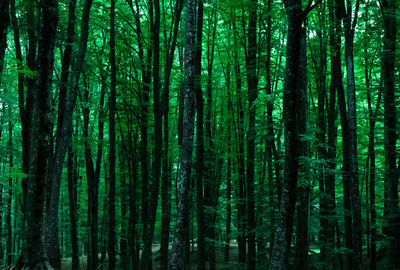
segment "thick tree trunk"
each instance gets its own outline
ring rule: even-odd
[[[185,265],[186,249],[188,236],[189,218],[189,193],[190,179],[192,164],[195,107],[194,70],[195,48],[196,18],[196,1],[192,0],[187,0],[186,19],[185,42],[185,55],[184,59],[185,65],[185,88],[184,105],[182,139],[182,154],[180,162],[180,175],[178,181],[178,196],[177,217],[170,263],[169,265],[171,270],[179,270],[188,269],[188,265]]]
[[[400,249],[400,215],[398,193],[398,188],[399,176],[396,165],[396,142],[397,138],[396,134],[397,118],[395,92],[395,80],[394,76],[395,68],[396,44],[397,26],[396,10],[398,3],[393,0],[385,0],[381,2],[383,15],[384,27],[384,38],[382,62],[383,74],[384,110],[384,123],[385,173],[384,178],[385,182],[384,189],[384,219],[383,232],[386,236],[385,243],[387,252],[386,256],[388,264],[387,267],[395,269],[400,268],[400,259],[396,251]]]
[[[89,29],[89,17],[92,4],[92,0],[85,0],[82,16],[81,27],[81,36],[78,50],[74,56],[75,61],[72,62],[71,56],[72,52],[72,45],[74,37],[75,17],[75,0],[70,2],[69,9],[69,17],[67,43],[64,54],[63,62],[61,83],[56,137],[57,139],[49,176],[51,185],[49,189],[48,199],[48,203],[46,211],[46,239],[47,251],[51,265],[57,269],[61,269],[61,256],[59,247],[58,230],[58,211],[62,173],[67,147],[71,143],[72,129],[72,119],[73,111],[75,106],[80,75],[86,54]],[[68,69],[71,65],[71,75],[70,82],[68,79],[70,74]]]
[[[306,270],[308,266],[309,236],[309,224],[310,202],[309,194],[310,194],[309,164],[310,152],[309,141],[307,140],[308,120],[308,110],[309,112],[307,93],[307,68],[306,41],[305,30],[303,30],[300,37],[299,66],[297,71],[298,75],[296,104],[297,116],[297,130],[299,134],[299,172],[300,183],[297,188],[297,215],[296,238],[296,250],[295,267],[299,270]]]
[[[337,127],[335,123],[337,118],[336,95],[337,89],[342,86],[341,73],[340,50],[340,39],[336,34],[336,21],[333,7],[329,9],[329,16],[330,34],[329,38],[331,59],[331,80],[329,92],[328,115],[327,113],[328,123],[328,148],[327,152],[328,164],[329,169],[326,174],[325,181],[326,208],[327,221],[325,235],[325,252],[324,256],[326,268],[328,269],[332,269],[334,264],[333,257],[333,251],[335,247],[335,209],[336,205],[335,198],[335,180],[336,158]]]
[[[45,200],[45,193],[48,174],[50,151],[51,149],[50,140],[52,128],[51,119],[51,105],[52,91],[51,87],[54,59],[54,50],[58,20],[58,2],[55,0],[48,0],[40,2],[40,7],[42,12],[40,21],[41,35],[39,39],[38,62],[38,75],[36,79],[37,94],[34,100],[34,112],[32,120],[35,122],[31,137],[31,152],[32,156],[29,169],[29,177],[27,193],[25,214],[26,230],[24,233],[24,240],[23,263],[20,269],[52,269],[47,260],[44,239],[44,222],[45,214],[44,210]]]
[[[283,116],[285,127],[285,170],[284,180],[282,186],[282,192],[280,204],[280,221],[275,236],[275,240],[270,263],[270,269],[287,269],[293,229],[293,223],[296,195],[297,181],[298,177],[300,148],[299,127],[306,124],[301,122],[306,120],[296,113],[297,110],[302,111],[302,107],[306,104],[297,104],[304,98],[302,93],[306,87],[305,67],[301,66],[306,64],[305,45],[305,30],[302,25],[304,19],[307,13],[302,10],[302,0],[285,1],[285,7],[288,20],[288,30],[286,60],[286,67],[283,100]]]
[[[164,134],[163,137],[163,144],[162,173],[161,195],[162,203],[162,223],[161,244],[160,249],[162,270],[168,270],[168,253],[170,233],[171,209],[171,183],[172,185],[171,176],[171,163],[169,159],[169,99],[170,79],[174,57],[178,34],[179,26],[181,19],[181,15],[183,7],[183,0],[177,0],[174,11],[173,32],[170,36],[170,41],[172,37],[172,43],[167,55],[166,63],[164,71],[164,81],[162,97],[162,105],[164,122],[163,129]]]
[[[359,1],[356,2],[356,6],[354,18],[352,21],[352,7],[350,1],[347,1],[347,14],[344,19],[345,33],[345,53],[347,77],[347,116],[349,131],[349,136],[342,139],[344,140],[348,139],[349,143],[349,173],[351,199],[352,227],[352,270],[362,269],[362,231],[361,208],[361,201],[359,193],[358,167],[357,150],[357,128],[355,84],[354,63],[353,54],[354,32],[358,14]]]

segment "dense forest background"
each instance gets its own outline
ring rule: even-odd
[[[400,66],[398,51],[399,0],[193,0],[0,0],[0,268],[32,270],[63,269],[172,269],[250,269],[400,269],[400,221],[399,194],[400,159],[398,141]]]

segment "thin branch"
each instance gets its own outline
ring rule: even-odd
[[[304,18],[306,18],[309,12],[310,12],[323,1],[321,0],[317,0],[313,5],[314,0],[309,0],[309,1],[305,9],[303,14]]]

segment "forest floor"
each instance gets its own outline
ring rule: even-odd
[[[216,257],[217,269],[220,270],[228,269],[232,270],[239,269],[238,258],[238,248],[237,243],[230,244],[230,262],[224,262],[224,249],[216,249]],[[154,244],[152,248],[153,252],[153,269],[160,269],[160,244]],[[68,258],[62,258],[62,270],[68,270],[73,269],[71,265],[72,261],[70,257]],[[197,254],[192,249],[191,254],[191,269],[197,269]],[[87,256],[80,256],[80,269],[87,269]],[[107,269],[107,265],[103,265],[100,269]]]
[[[246,269],[246,265],[240,265],[238,262],[238,247],[236,242],[232,242],[230,246],[230,261],[225,263],[224,254],[224,248],[216,248],[216,260],[217,270],[233,270]],[[153,252],[153,269],[160,269],[160,244],[154,244],[152,248]],[[315,254],[310,256],[309,263],[309,270],[315,270],[319,269],[318,256]],[[197,270],[197,253],[195,250],[196,246],[191,246],[191,270]],[[71,264],[71,258],[63,258],[62,263],[62,270],[68,270],[72,269]],[[346,257],[342,256],[343,261],[336,260],[336,269],[341,270],[346,269]],[[86,256],[80,256],[80,269],[87,269],[86,260],[87,260]],[[370,269],[370,260],[365,256],[363,260],[364,264],[364,269]],[[382,270],[388,269],[384,266],[382,261],[378,261],[377,269]],[[99,269],[103,270],[107,270],[107,265],[105,262]],[[267,269],[266,265],[259,265],[256,269]],[[122,267],[121,267],[119,262],[117,262],[117,269],[127,269]],[[206,269],[208,269],[208,262],[206,262]],[[100,253],[99,256],[100,259]]]

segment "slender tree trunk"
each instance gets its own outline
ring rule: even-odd
[[[228,61],[226,69],[226,84],[228,96],[227,108],[228,120],[227,143],[227,150],[226,155],[228,155],[227,159],[226,176],[226,217],[225,236],[224,259],[225,262],[229,262],[230,258],[230,245],[231,237],[232,207],[232,171],[234,168],[231,155],[233,153],[232,140],[232,129],[231,127],[235,125],[235,121],[234,117],[233,106],[231,96],[232,95],[231,88],[231,63],[232,62]]]
[[[196,204],[197,226],[197,239],[198,261],[198,270],[206,270],[206,259],[205,236],[206,230],[204,208],[204,200],[203,195],[205,170],[204,157],[204,102],[201,81],[201,70],[202,48],[203,24],[203,1],[199,0],[197,3],[197,22],[194,67],[195,78],[196,110],[196,159],[195,163],[196,175]]]
[[[246,61],[246,65],[248,88],[248,104],[249,108],[248,121],[249,125],[246,138],[247,142],[247,166],[246,177],[247,199],[247,213],[248,249],[247,268],[251,270],[256,268],[256,244],[255,239],[256,233],[255,210],[254,178],[254,167],[255,149],[256,129],[255,125],[256,117],[256,105],[254,104],[258,95],[258,90],[257,88],[258,82],[256,66],[257,62],[257,0],[250,0],[250,8],[248,28],[248,44]]]
[[[340,33],[342,28],[341,24],[341,20],[346,14],[343,1],[335,1],[335,3],[331,5],[332,10],[330,12],[335,30],[331,35],[330,38],[332,56],[331,60],[332,74],[332,83],[334,83],[337,91],[341,125],[343,141],[342,145],[343,151],[343,165],[342,169],[343,187],[343,191],[345,227],[345,236],[346,248],[352,251],[352,231],[351,198],[351,189],[352,185],[351,170],[352,163],[351,162],[351,144],[348,116],[342,79],[341,56],[341,52],[340,48],[341,44],[341,38]],[[347,260],[350,268],[351,267],[352,255],[348,253]]]
[[[217,21],[216,23],[217,17],[215,11],[210,18],[211,23],[209,23],[211,31],[208,31],[207,38],[207,75],[208,73],[206,89],[206,107],[204,129],[205,127],[205,170],[203,171],[204,179],[204,206],[206,210],[204,217],[207,222],[205,227],[206,231],[205,233],[206,239],[206,251],[209,262],[209,270],[216,270],[215,237],[215,211],[216,207],[215,203],[217,195],[217,191],[218,187],[215,182],[217,178],[216,171],[216,160],[214,146],[214,140],[212,132],[212,123],[213,99],[212,88],[213,68],[215,44],[215,40]],[[197,46],[201,46],[203,44],[197,44]]]
[[[72,270],[80,270],[79,255],[78,237],[77,216],[77,211],[78,207],[77,198],[77,183],[78,177],[76,168],[77,164],[76,165],[75,160],[76,160],[72,144],[68,146],[68,188],[69,202],[69,206],[71,229],[71,238],[72,260]]]
[[[194,83],[195,79],[194,74],[195,44],[196,22],[196,1],[192,0],[186,2],[187,7],[186,11],[185,50],[185,55],[184,59],[185,65],[185,87],[184,106],[183,119],[182,142],[182,156],[180,162],[180,175],[178,181],[178,196],[177,217],[170,263],[169,265],[171,270],[179,270],[188,269],[188,265],[185,265],[186,251],[185,247],[187,246],[189,219],[189,187],[192,164],[193,139],[194,133],[195,99],[195,92]]]
[[[116,72],[115,47],[115,0],[111,0],[110,15],[110,45],[111,85],[109,100],[109,138],[110,142],[109,157],[109,211],[108,242],[109,270],[114,270],[116,263],[116,215],[115,211],[116,205],[116,175],[115,171],[116,155],[115,147],[116,145],[115,124],[116,102]]]
[[[98,120],[98,139],[99,143],[97,149],[96,165],[94,165],[90,146],[87,139],[84,142],[84,152],[86,167],[86,174],[88,189],[88,213],[89,235],[88,246],[89,244],[88,263],[88,269],[97,268],[98,262],[98,200],[99,180],[101,168],[102,152],[102,143],[104,131],[104,101],[106,88],[104,75],[100,70],[100,74],[102,81],[99,105],[100,108]],[[83,121],[83,138],[89,138],[89,125],[90,109],[86,106],[82,107]],[[86,84],[81,98],[86,105],[89,101],[89,92],[88,87]]]
[[[237,38],[235,36],[234,43],[234,65],[236,85],[237,107],[238,122],[237,126],[238,134],[238,178],[238,193],[239,197],[237,205],[238,209],[238,216],[237,214],[238,222],[238,239],[239,263],[244,265],[246,262],[246,213],[245,186],[245,170],[244,147],[244,111],[242,97],[242,82],[238,46],[237,42]],[[235,35],[236,33],[236,26],[234,21],[233,23],[233,29]]]
[[[130,128],[128,134],[128,139],[129,151],[127,156],[128,158],[127,162],[128,166],[129,182],[129,186],[128,188],[130,196],[129,197],[129,216],[128,239],[128,243],[130,259],[129,265],[131,269],[135,270],[139,268],[138,263],[138,250],[136,246],[137,236],[137,231],[136,226],[138,218],[137,212],[136,197],[136,191],[137,193],[136,184],[138,171],[137,150],[137,134],[132,134],[132,130]]]
[[[160,31],[160,5],[159,0],[149,0],[150,10],[150,18],[152,26],[153,50],[153,100],[154,122],[155,146],[153,155],[154,157],[152,168],[153,176],[152,174],[151,193],[149,211],[147,215],[148,219],[144,228],[144,246],[141,261],[141,269],[147,269],[149,264],[151,266],[150,258],[151,260],[151,248],[154,232],[156,218],[158,199],[159,188],[161,169],[162,145],[162,110],[160,100],[160,84],[159,73],[160,53],[159,55],[160,45],[159,39]],[[153,4],[154,6],[154,23],[153,20]]]
[[[8,197],[8,201],[6,221],[7,227],[7,248],[6,252],[7,256],[7,265],[10,266],[13,262],[13,258],[12,249],[13,241],[12,218],[11,214],[12,212],[13,187],[13,178],[9,175]],[[8,125],[9,129],[9,140],[8,144],[9,148],[9,172],[11,176],[14,164],[13,136],[13,127],[11,109],[11,104],[8,104],[9,116],[9,121]]]
[[[377,115],[380,109],[381,101],[382,87],[379,87],[378,98],[377,97],[375,112],[372,108],[371,81],[371,77],[370,75],[372,71],[369,64],[369,58],[367,53],[367,46],[364,50],[365,56],[364,55],[365,77],[365,84],[367,91],[367,96],[369,119],[369,142],[368,147],[369,157],[368,161],[369,173],[369,190],[367,192],[366,196],[369,197],[369,201],[368,210],[370,214],[370,224],[368,233],[370,237],[370,250],[371,266],[371,270],[376,270],[377,264],[376,244],[377,239],[376,216],[375,193],[375,188],[376,166],[375,162],[376,158],[375,149],[375,126],[377,119]],[[366,22],[366,29],[368,29],[368,22]],[[381,75],[383,74],[381,71]]]
[[[0,83],[1,81],[3,66],[5,57],[5,53],[7,46],[7,37],[8,27],[10,22],[9,7],[9,1],[11,0],[5,0],[0,3],[0,55]]]
[[[341,43],[337,43],[337,37],[335,37],[335,22],[333,16],[333,11],[330,7],[329,11],[330,29],[330,37],[331,59],[331,82],[329,92],[329,102],[327,105],[328,112],[327,116],[328,124],[328,140],[327,144],[328,148],[327,152],[328,164],[329,169],[326,174],[325,181],[325,189],[327,208],[326,214],[327,216],[327,224],[325,242],[326,253],[325,254],[325,258],[327,269],[332,269],[334,262],[333,251],[335,247],[335,221],[334,216],[336,215],[335,210],[336,206],[335,195],[335,180],[336,158],[337,127],[335,123],[337,118],[336,95],[337,89],[342,83],[341,79],[340,52],[340,47],[337,46]]]

